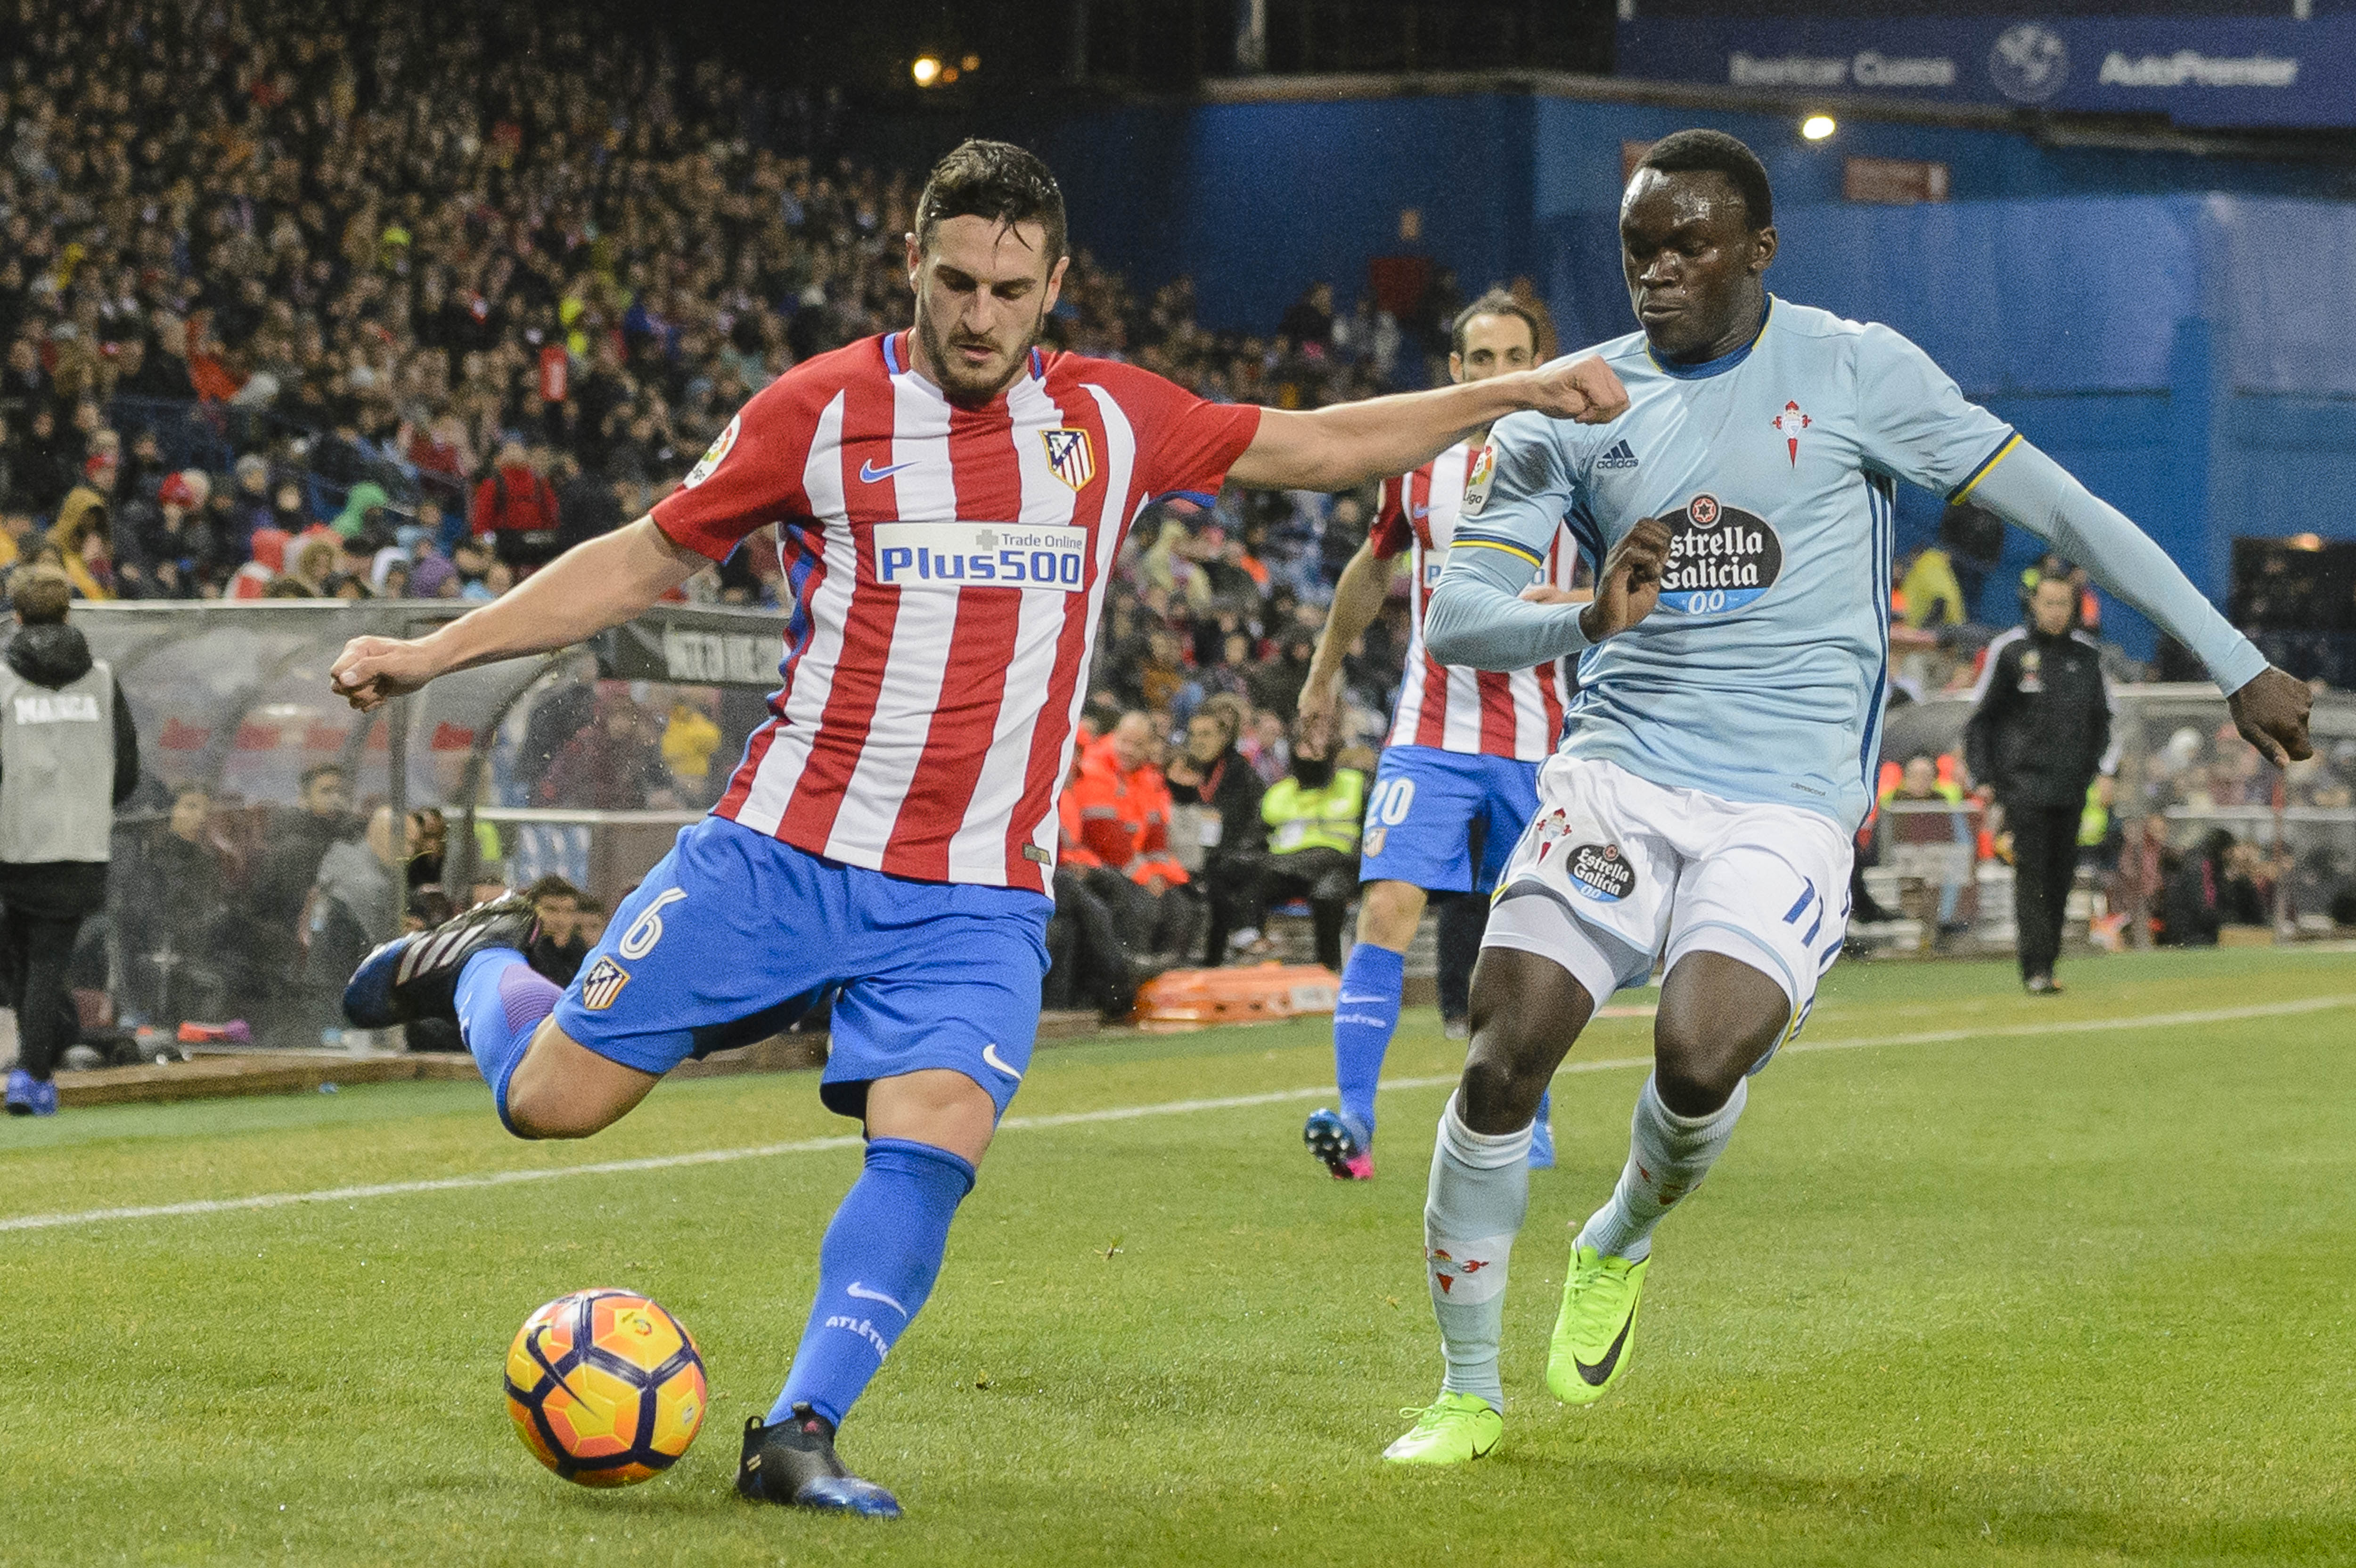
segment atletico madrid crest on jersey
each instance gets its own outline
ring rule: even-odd
[[[1087,431],[1066,428],[1059,428],[1041,432],[1050,465],[1056,477],[1076,492],[1082,490],[1096,475],[1096,467],[1091,442]]]

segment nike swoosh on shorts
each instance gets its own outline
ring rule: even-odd
[[[992,1042],[985,1046],[982,1054],[983,1061],[992,1069],[1019,1081],[1023,1075],[1021,1072],[1013,1068],[998,1055],[996,1044]]]

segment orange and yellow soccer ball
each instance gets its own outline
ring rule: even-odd
[[[565,1479],[598,1488],[636,1484],[666,1470],[684,1454],[701,1427],[708,1403],[704,1366],[690,1334],[669,1311],[643,1296],[618,1289],[593,1289],[568,1295],[541,1307],[526,1320],[509,1349],[504,1378],[509,1411],[522,1442],[540,1461]]]

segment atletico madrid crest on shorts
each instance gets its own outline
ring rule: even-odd
[[[1041,432],[1050,465],[1056,477],[1076,492],[1082,490],[1095,477],[1096,469],[1091,442],[1087,431],[1066,428],[1059,428]]]

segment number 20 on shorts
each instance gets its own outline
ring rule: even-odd
[[[1404,820],[1411,807],[1417,782],[1411,777],[1394,777],[1380,782],[1368,797],[1366,822],[1385,826],[1397,826]]]

